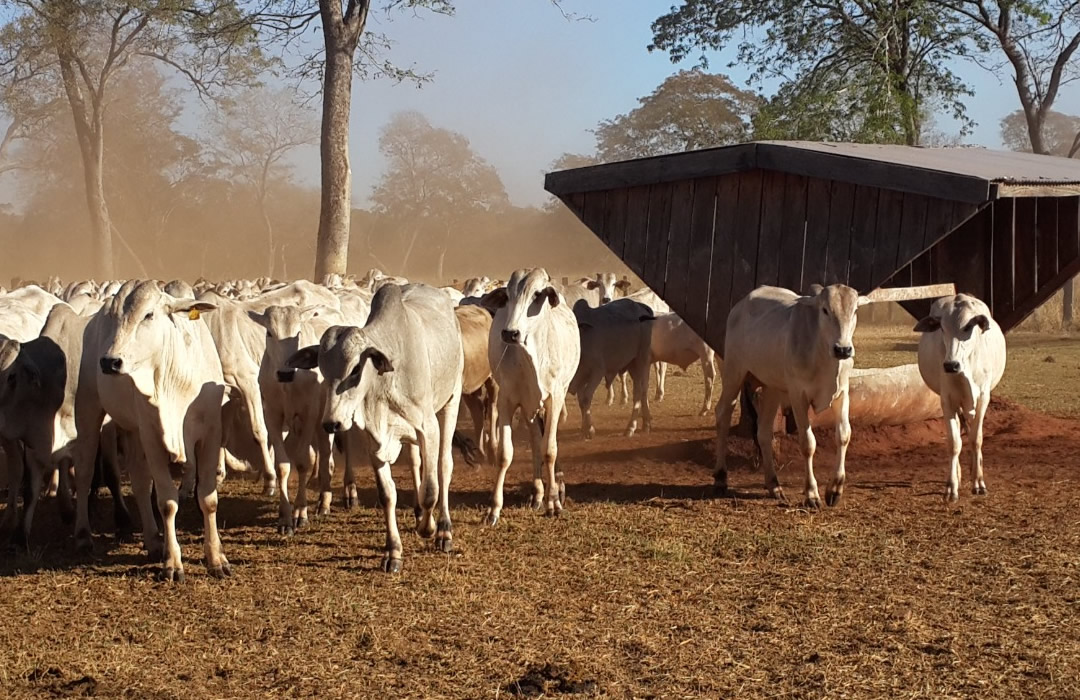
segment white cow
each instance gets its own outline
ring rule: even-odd
[[[0,297],[2,301],[18,302],[43,319],[47,316],[52,307],[63,302],[59,297],[35,285],[29,285],[10,292]]]
[[[387,536],[383,569],[390,573],[401,571],[402,546],[396,520],[396,489],[390,469],[404,446],[408,445],[417,495],[417,533],[426,538],[434,535],[436,550],[447,552],[453,547],[448,497],[453,467],[451,447],[460,402],[464,362],[460,330],[453,304],[441,290],[422,284],[397,285],[388,283],[375,294],[368,323],[362,328],[333,326],[324,333],[319,346],[308,346],[291,357],[289,365],[299,369],[320,368],[327,387],[323,419],[327,433],[347,433],[350,454],[357,446],[356,433],[363,433],[375,476],[386,523]],[[438,502],[438,521],[433,512]]]
[[[801,450],[806,462],[805,500],[808,505],[819,508],[821,501],[813,469],[813,457],[817,444],[810,424],[809,411],[821,412],[832,406],[837,417],[836,431],[838,450],[837,470],[826,494],[827,505],[835,505],[842,495],[845,479],[845,457],[851,434],[848,417],[849,375],[853,365],[854,350],[852,338],[856,325],[856,309],[867,300],[846,285],[812,286],[810,296],[801,296],[790,290],[767,286],[759,287],[732,307],[726,325],[722,394],[716,409],[717,431],[715,485],[720,494],[727,491],[727,439],[735,403],[747,377],[763,386],[756,440],[761,450],[767,488],[776,499],[785,499],[776,475],[772,448],[773,420],[780,406],[790,402],[798,428]]]
[[[591,439],[596,432],[592,422],[591,405],[594,392],[603,381],[611,382],[616,376],[625,372],[630,375],[634,385],[634,401],[626,431],[628,437],[633,436],[637,429],[637,418],[640,413],[644,430],[648,432],[652,426],[648,398],[648,387],[651,357],[651,322],[656,319],[649,307],[629,299],[618,299],[594,308],[580,304],[573,309],[580,332],[580,361],[568,390],[577,396],[582,416],[582,429],[585,439]]]
[[[700,361],[704,378],[705,396],[700,415],[707,415],[713,404],[713,397],[715,374],[715,353],[676,313],[666,313],[657,316],[656,321],[652,324],[651,355],[657,375],[656,401],[663,401],[665,394],[665,387],[667,364],[675,364],[685,371],[693,362]]]
[[[0,335],[22,342],[26,342],[39,336],[45,323],[48,314],[51,307],[40,313],[20,301],[0,298]]]
[[[184,581],[184,571],[176,530],[179,492],[170,474],[170,464],[185,464],[197,470],[198,498],[203,515],[205,562],[210,575],[218,578],[232,573],[223,553],[217,527],[217,473],[221,444],[221,409],[226,389],[218,356],[207,326],[199,321],[199,314],[214,311],[212,303],[176,299],[163,293],[153,280],[126,284],[105,309],[90,321],[83,351],[81,376],[88,379],[95,364],[99,366],[95,391],[83,391],[87,382],[81,382],[76,400],[78,435],[76,467],[77,494],[76,538],[88,544],[87,500],[99,438],[99,430],[106,411],[122,429],[138,434],[144,457],[131,463],[130,476],[143,526],[144,544],[152,558],[162,550],[150,501],[151,487],[156,490],[159,508],[165,528],[162,579]]]
[[[492,505],[485,521],[493,525],[497,523],[502,511],[505,476],[513,460],[513,448],[511,423],[515,413],[520,408],[529,427],[532,446],[534,485],[532,504],[538,508],[544,502],[547,515],[557,515],[562,511],[565,492],[562,472],[556,472],[558,422],[565,404],[567,391],[579,363],[581,352],[580,338],[575,316],[543,268],[515,270],[504,289],[491,292],[490,305],[498,309],[494,317],[489,342],[489,357],[498,389],[497,410],[499,470],[492,496]]]
[[[920,373],[928,387],[939,395],[946,426],[946,442],[951,459],[946,494],[947,501],[956,501],[959,495],[961,438],[961,425],[966,426],[972,461],[973,494],[985,495],[987,491],[983,471],[983,425],[991,394],[1002,378],[1006,364],[1006,343],[1003,333],[984,302],[970,295],[960,294],[935,300],[929,316],[919,321],[914,330],[921,333],[918,355]]]

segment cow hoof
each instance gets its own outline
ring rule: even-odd
[[[973,495],[979,496],[983,496],[987,495],[987,487],[983,484],[974,486],[972,491]]]
[[[418,505],[414,505],[413,512],[415,521],[419,524],[422,513],[422,508]]]
[[[435,537],[434,544],[435,550],[440,552],[450,554],[453,548],[452,537],[449,533],[440,533]]]
[[[945,496],[945,502],[950,503],[957,502],[959,499],[959,495],[957,490],[950,487],[948,487]]]
[[[351,511],[355,510],[358,506],[358,497],[354,494],[347,494],[345,500],[345,505],[347,510]]]
[[[829,508],[836,506],[840,502],[841,496],[841,492],[828,492],[826,495],[826,504]]]
[[[416,531],[419,536],[425,539],[432,537],[436,532],[436,526],[434,518],[430,516],[426,518],[421,517],[417,522]]]
[[[298,531],[307,528],[309,525],[309,519],[306,517],[297,517],[295,523],[295,530]]]
[[[75,519],[75,515],[74,511],[63,507],[61,507],[60,512],[60,517],[62,523],[69,526],[73,523]]]
[[[185,576],[183,570],[170,567],[166,567],[162,569],[159,579],[164,582],[173,582],[181,584],[185,582]]]
[[[212,578],[219,579],[223,579],[231,576],[232,574],[231,567],[227,561],[218,566],[207,566],[208,573]]]
[[[93,541],[90,532],[86,530],[81,530],[75,534],[75,547],[78,552],[91,553],[93,550]]]
[[[500,516],[498,513],[491,509],[489,509],[485,516],[483,520],[484,525],[488,526],[493,527],[498,523]]]
[[[821,508],[821,500],[819,495],[815,494],[806,496],[804,503],[805,507],[809,509],[815,510]]]
[[[328,506],[319,506],[316,512],[316,517],[322,517],[330,515],[332,509]]]
[[[402,568],[402,560],[388,557],[383,561],[383,568],[384,572],[393,574],[400,573]]]
[[[263,489],[263,496],[270,497],[274,497],[277,493],[277,489],[276,484],[272,483],[265,483]]]
[[[279,523],[278,527],[278,531],[279,535],[290,536],[296,533],[293,525],[290,521],[289,523]]]
[[[769,489],[770,494],[780,505],[788,505],[788,500],[786,494],[780,486],[775,486]]]
[[[115,534],[116,541],[122,543],[131,543],[135,542],[135,536],[133,530],[129,528],[122,529],[118,529]]]
[[[29,552],[28,539],[24,530],[20,527],[15,529],[10,536],[9,545],[17,551]]]

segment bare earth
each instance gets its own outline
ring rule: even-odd
[[[362,473],[361,510],[336,512],[291,539],[275,534],[276,506],[239,475],[225,483],[220,511],[224,544],[235,574],[225,582],[209,579],[201,562],[201,520],[193,502],[182,506],[181,538],[188,574],[186,585],[158,584],[141,548],[99,536],[95,555],[78,556],[51,500],[40,509],[32,555],[4,553],[0,565],[0,695],[8,697],[379,697],[448,698],[535,697],[1076,698],[1080,688],[1080,421],[1073,418],[1080,342],[1017,343],[1018,357],[1056,357],[1038,368],[1053,418],[996,398],[988,417],[985,456],[989,497],[971,497],[966,455],[960,503],[948,505],[942,499],[946,465],[940,421],[901,428],[856,430],[849,454],[847,491],[840,507],[815,513],[766,500],[748,439],[733,438],[732,498],[712,498],[712,419],[695,416],[702,392],[697,371],[669,378],[668,400],[654,407],[654,430],[629,440],[621,436],[627,409],[597,406],[598,438],[583,442],[576,406],[563,428],[561,463],[567,475],[568,508],[560,519],[548,519],[521,506],[532,474],[526,446],[520,443],[508,483],[508,508],[496,529],[480,526],[494,470],[458,464],[454,480],[454,555],[437,554],[414,534],[405,535],[404,573],[390,577],[379,571],[384,533],[369,469]],[[903,332],[868,334],[859,361],[915,361]],[[795,441],[778,437],[784,488],[795,501],[803,483]],[[833,436],[819,431],[818,479],[824,489],[834,462]],[[412,521],[407,469],[396,469],[402,525]],[[1019,361],[1006,377],[1002,393],[1013,397],[1026,386]],[[99,532],[110,529],[109,499],[101,497],[95,523]]]

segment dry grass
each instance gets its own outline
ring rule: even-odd
[[[210,580],[200,565],[199,517],[190,503],[183,508],[182,538],[189,579],[185,585],[159,584],[139,548],[100,537],[95,557],[74,556],[49,502],[41,509],[34,554],[10,556],[1,563],[0,694],[11,697],[366,697],[453,698],[534,697],[1073,698],[1080,687],[1077,564],[1080,547],[1080,424],[1000,407],[986,445],[990,496],[945,506],[940,497],[945,470],[938,425],[906,431],[855,434],[844,504],[820,513],[781,507],[763,498],[760,474],[748,468],[749,443],[734,439],[733,498],[711,498],[709,419],[693,416],[701,392],[697,371],[670,378],[669,399],[657,407],[653,433],[628,441],[618,435],[625,409],[597,408],[599,438],[587,444],[577,436],[578,412],[572,411],[561,446],[570,502],[563,517],[552,521],[522,508],[528,450],[520,446],[503,519],[495,529],[479,526],[492,471],[459,466],[454,481],[455,554],[447,557],[407,534],[404,574],[391,577],[378,572],[383,532],[369,473],[363,473],[362,510],[336,513],[289,540],[273,533],[275,507],[248,483],[232,479],[223,490],[224,541],[235,572],[227,582]],[[1079,344],[1014,339],[1007,394],[1041,371],[1044,399],[1072,415]],[[884,333],[860,340],[860,362],[914,356],[889,349],[904,339]],[[818,479],[826,482],[832,439],[821,434]],[[791,496],[799,493],[799,470],[788,463],[780,476]],[[1059,360],[1032,368],[1022,358],[1046,351]],[[788,438],[779,439],[784,460],[797,454]]]

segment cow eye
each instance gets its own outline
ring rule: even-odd
[[[148,312],[150,313],[147,313],[143,320],[145,321],[149,321],[153,319],[153,312]]]
[[[828,316],[829,316],[828,310],[826,308],[822,308],[822,311],[823,315]]]

